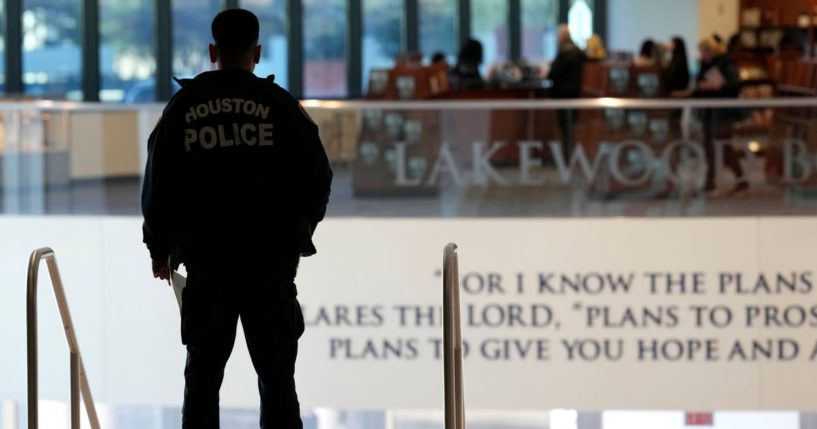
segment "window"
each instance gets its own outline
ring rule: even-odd
[[[5,93],[5,42],[4,38],[5,30],[5,24],[4,19],[0,19],[0,94]],[[4,1],[0,1],[0,17],[5,16]]]
[[[212,42],[210,26],[213,18],[221,9],[221,0],[174,0],[172,13],[173,25],[173,74],[177,77],[192,77],[204,71],[211,70],[212,66],[209,59],[208,45]]]
[[[586,46],[587,39],[591,37],[593,33],[593,12],[592,5],[586,0],[571,0],[570,4],[570,8],[568,12],[568,24],[573,41],[580,49],[584,49]]]
[[[263,77],[273,74],[275,75],[275,82],[286,88],[288,81],[288,47],[287,40],[288,30],[287,0],[242,0],[241,7],[248,9],[258,16],[260,23],[260,38],[259,43],[262,47],[262,53],[260,61],[255,70],[256,75]]]
[[[404,51],[404,26],[405,22],[404,15],[404,0],[364,0],[363,4],[362,57],[362,79],[364,90],[368,85],[370,70],[375,69],[390,68],[395,66],[395,56]]]
[[[476,0],[471,3],[472,36],[477,40],[482,43],[484,56],[481,72],[485,77],[487,71],[494,63],[505,61],[508,57],[508,43],[509,39],[508,24],[508,2],[504,0]]]
[[[457,45],[457,13],[456,0],[419,0],[419,48],[429,62],[431,56],[438,52],[443,53],[451,63],[455,62],[459,47]]]
[[[79,11],[80,5],[78,0],[24,0],[22,18],[23,32],[23,82],[26,93],[47,98],[82,100],[81,79],[80,18]]]
[[[155,100],[155,82],[156,60],[154,52],[154,42],[155,12],[154,3],[141,0],[100,0],[100,21],[100,44],[99,49],[101,82],[100,101],[123,101],[131,103],[150,102]]]
[[[304,92],[305,96],[317,98],[344,97],[348,94],[347,75],[347,60],[346,29],[348,13],[347,0],[303,0],[304,56],[303,72]]]
[[[522,18],[521,41],[522,57],[530,63],[540,65],[551,60],[556,56],[558,47],[557,36],[558,8],[558,0],[522,0],[521,7]]]

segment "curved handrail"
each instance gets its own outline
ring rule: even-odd
[[[452,243],[447,245],[444,250],[443,269],[444,332],[444,366],[445,388],[445,429],[463,429],[465,425],[464,413],[462,363],[462,343],[460,311],[458,260],[456,251],[457,245]]]
[[[38,339],[37,320],[37,291],[40,262],[45,258],[51,280],[53,289],[69,347],[71,370],[70,380],[71,428],[76,429],[80,427],[79,405],[81,393],[92,429],[100,429],[98,417],[91,393],[64,291],[54,252],[48,247],[35,250],[30,257],[28,266],[27,289],[27,352],[28,414],[28,429],[38,429],[38,356],[37,343]]]

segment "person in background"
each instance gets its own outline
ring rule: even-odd
[[[730,37],[727,46],[727,53],[730,55],[740,54],[743,50],[743,44],[739,33],[736,33]]]
[[[665,87],[668,94],[673,97],[681,97],[691,95],[689,91],[691,78],[685,40],[678,36],[674,36],[668,44],[667,48],[671,54],[670,61],[666,73]],[[671,119],[671,126],[674,132],[680,136],[689,136],[685,132],[683,116],[684,109],[673,109]]]
[[[640,49],[639,54],[634,61],[634,65],[638,67],[646,67],[653,66],[657,64],[656,59],[656,47],[655,42],[651,39],[646,39],[642,44]]]
[[[690,95],[697,98],[738,98],[740,91],[740,80],[737,67],[727,54],[725,46],[713,36],[700,41],[699,46],[701,65],[695,88]],[[704,145],[707,161],[707,170],[705,186],[705,191],[717,196],[716,182],[717,158],[715,140],[729,140],[732,136],[732,128],[735,122],[743,119],[741,109],[704,109],[701,116],[704,133]],[[736,186],[726,194],[735,197],[745,196],[748,192],[749,184],[746,178],[737,152],[729,145],[722,146],[724,163],[733,173],[736,179]]]
[[[671,58],[667,74],[667,89],[671,94],[689,89],[691,76],[690,75],[687,51],[685,41],[681,38],[677,36],[670,41],[668,48],[671,53]]]
[[[588,38],[585,53],[588,60],[599,61],[606,59],[607,55],[607,52],[604,46],[603,40],[600,35],[595,34]]]
[[[669,55],[670,51],[667,45],[662,43],[655,43],[655,64],[662,68],[665,68],[669,66]]]
[[[581,95],[583,70],[586,59],[585,54],[573,43],[569,29],[567,25],[561,25],[558,30],[559,51],[551,66],[547,79],[553,83],[550,92],[551,98],[560,99],[579,98]],[[572,152],[573,144],[573,121],[575,117],[572,110],[558,110],[558,117],[559,123],[563,136],[563,149],[565,157],[569,157]]]
[[[442,52],[439,51],[434,53],[431,57],[430,61],[431,65],[436,65],[443,64],[447,66],[447,60],[446,55]]]
[[[778,49],[779,52],[804,52],[804,47],[802,43],[795,37],[789,32],[785,32],[779,42]]]
[[[484,87],[484,81],[480,73],[479,68],[483,61],[483,48],[481,43],[474,39],[469,39],[463,45],[458,55],[458,60],[451,73],[452,81],[452,86],[460,90],[475,89],[480,89]]]

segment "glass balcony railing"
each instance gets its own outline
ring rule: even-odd
[[[817,98],[739,100],[643,100],[601,99],[558,102],[548,101],[330,102],[308,101],[303,103],[317,124],[336,173],[329,216],[516,217],[797,215],[816,213]],[[138,214],[139,181],[146,155],[146,140],[161,111],[161,105],[120,106],[44,103],[0,104],[0,189],[0,209],[5,213],[100,214]]]
[[[686,422],[714,420],[716,428],[816,428],[808,381],[813,358],[812,258],[808,250],[815,231],[809,217],[817,212],[817,98],[739,100],[482,100],[425,102],[305,101],[303,105],[317,125],[336,174],[327,219],[317,230],[319,254],[305,261],[297,279],[308,330],[301,342],[297,376],[305,427],[325,429],[442,429],[442,364],[435,352],[442,329],[436,312],[440,301],[438,252],[449,239],[462,245],[464,336],[472,347],[465,361],[466,421],[475,428],[556,429],[683,428]],[[184,350],[178,342],[178,308],[169,290],[152,278],[141,237],[140,188],[149,135],[164,107],[157,104],[128,106],[35,102],[0,104],[0,214],[0,273],[0,337],[5,350],[24,350],[24,258],[31,249],[51,244],[57,251],[91,383],[98,396],[103,428],[179,428]],[[66,427],[67,362],[59,319],[42,311],[42,421],[55,428]],[[224,428],[257,427],[256,388],[250,357],[238,346],[222,391]],[[14,351],[0,357],[5,376],[0,383],[0,429],[24,427],[24,355]],[[597,358],[593,351],[563,347],[565,339],[629,345],[623,358]],[[729,309],[735,322],[698,322],[686,308]],[[721,362],[694,347],[720,340]],[[649,409],[654,411],[600,411],[609,408]],[[741,355],[749,343],[757,359]],[[786,353],[797,343],[798,361]],[[564,218],[592,218],[579,223]]]

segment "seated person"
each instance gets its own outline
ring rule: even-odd
[[[460,90],[475,89],[480,89],[484,87],[484,80],[480,74],[479,67],[483,60],[483,47],[479,41],[470,38],[462,47],[458,55],[458,61],[451,71],[451,82],[453,87]]]
[[[650,67],[656,65],[657,63],[656,59],[657,53],[655,42],[651,39],[647,39],[642,43],[640,51],[638,56],[634,61],[634,65],[637,67]]]
[[[446,55],[442,52],[438,52],[440,51],[434,53],[431,57],[430,65],[444,65],[447,69],[448,65]]]

